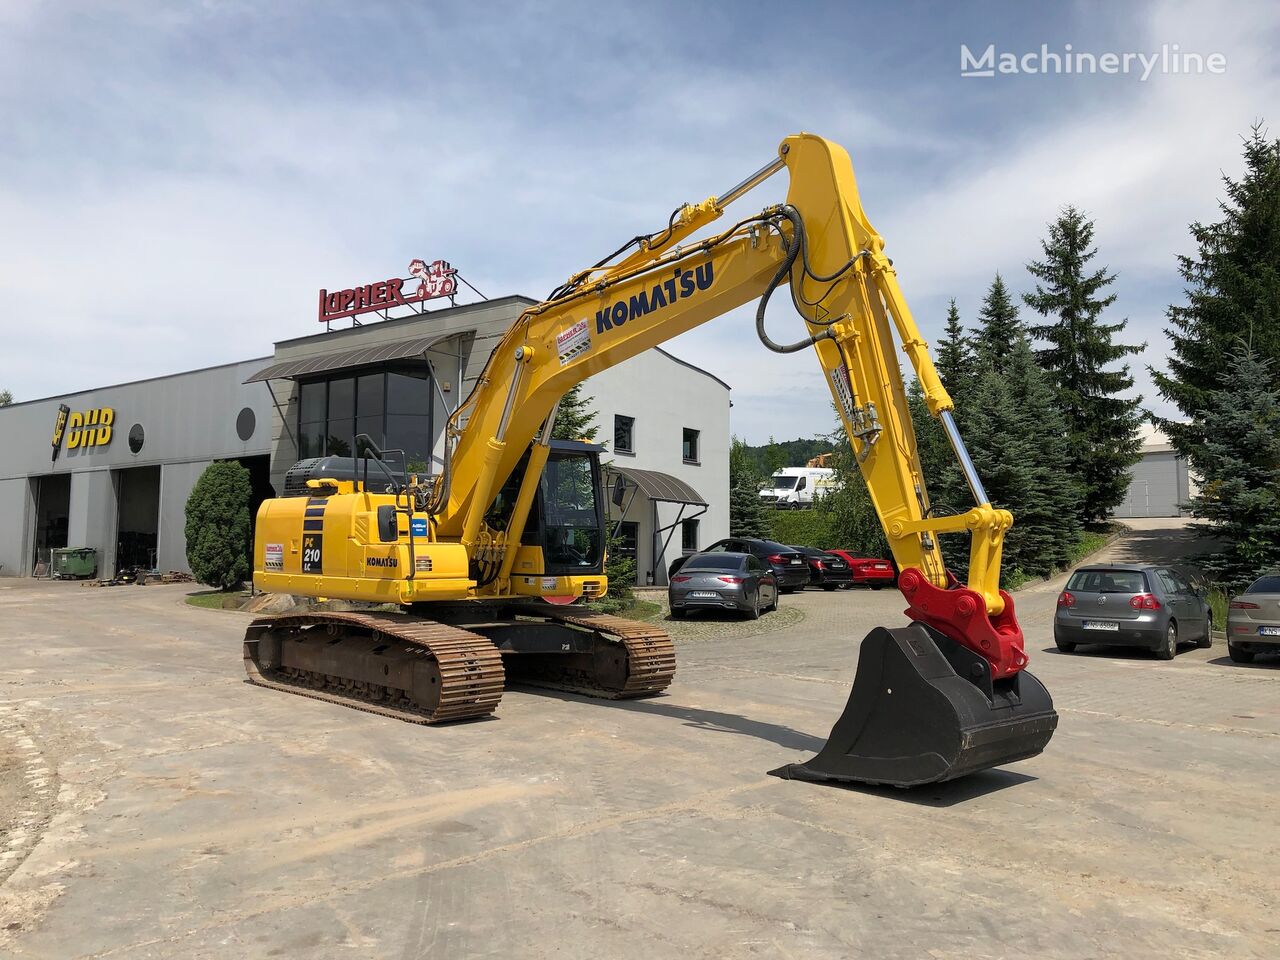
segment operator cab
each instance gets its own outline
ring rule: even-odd
[[[545,568],[538,573],[547,576],[577,576],[603,573],[605,549],[604,534],[605,521],[600,461],[602,446],[580,441],[552,440],[550,452],[521,541],[522,545],[541,548]],[[527,452],[502,487],[486,515],[486,523],[495,530],[506,529],[528,463]]]

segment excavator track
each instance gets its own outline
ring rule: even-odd
[[[669,634],[653,624],[567,607],[540,604],[516,606],[513,611],[519,616],[591,631],[594,639],[589,667],[584,668],[582,657],[539,657],[534,664],[526,664],[527,657],[518,654],[509,663],[515,682],[606,699],[629,699],[652,696],[662,692],[672,681],[676,666],[675,649]]]
[[[245,667],[249,682],[414,723],[427,724],[491,716],[502,696],[505,676],[501,655],[488,638],[451,625],[400,614],[333,613],[284,614],[254,620],[247,630],[244,645]]]

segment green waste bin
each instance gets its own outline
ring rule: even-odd
[[[52,572],[54,577],[80,579],[94,577],[97,571],[96,548],[83,547],[81,548],[60,548],[52,551]]]

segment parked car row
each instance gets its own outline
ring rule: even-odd
[[[1172,660],[1180,643],[1193,641],[1200,649],[1213,646],[1214,619],[1206,584],[1187,569],[1172,566],[1109,564],[1083,566],[1072,573],[1058,599],[1054,622],[1054,640],[1059,650],[1070,653],[1081,644],[1139,647],[1152,651],[1159,660]],[[1258,653],[1280,653],[1280,575],[1260,577],[1229,603],[1226,630],[1228,652],[1232,662],[1250,663]]]
[[[741,612],[754,619],[763,612],[777,609],[779,594],[792,593],[810,585],[829,591],[865,583],[875,589],[894,583],[895,575],[891,562],[872,558],[858,558],[840,550],[824,551],[809,547],[789,546],[774,541],[752,538],[725,538],[692,555],[678,558],[669,566],[669,602],[672,616],[678,619],[695,610],[725,610]]]

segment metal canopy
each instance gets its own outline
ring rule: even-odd
[[[274,364],[255,373],[243,383],[248,383],[281,379],[294,379],[337,370],[371,365],[404,359],[424,359],[428,351],[447,340],[476,332],[471,329],[428,338],[420,338],[383,344],[337,353],[327,353]]]
[[[684,481],[663,472],[621,467],[615,463],[608,466],[610,472],[619,474],[635,486],[650,500],[684,504],[707,506],[707,502],[700,494]]]

